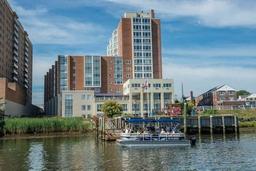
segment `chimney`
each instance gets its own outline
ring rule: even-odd
[[[193,91],[190,91],[190,96],[191,100],[194,100]]]
[[[153,9],[151,9],[150,13],[151,11],[151,18],[155,18],[155,14]]]

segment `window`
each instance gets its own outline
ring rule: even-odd
[[[65,95],[65,117],[69,117],[73,115],[73,96],[71,95]]]
[[[150,30],[150,25],[144,25],[142,26],[143,30]]]
[[[139,111],[140,109],[140,104],[136,103],[133,103],[132,106],[132,110],[135,111]]]
[[[143,43],[151,43],[151,40],[149,39],[143,39]]]
[[[87,100],[90,100],[91,99],[91,95],[89,93],[87,96]]]
[[[135,66],[135,71],[140,71],[138,72],[142,71],[142,66]]]
[[[225,91],[220,91],[220,95],[224,95],[225,93]]]
[[[143,78],[143,74],[141,73],[135,73],[135,78]]]
[[[91,109],[91,105],[87,105],[87,111],[90,111]]]
[[[161,98],[161,94],[159,93],[154,93],[154,99],[156,100],[160,100]]]
[[[97,104],[97,110],[98,112],[101,111],[102,104]]]
[[[171,87],[171,83],[165,83],[164,82],[163,87],[168,88],[166,87]]]
[[[133,62],[136,64],[142,64],[142,59],[137,59]]]
[[[144,66],[144,71],[149,72],[151,71],[151,66]]]
[[[133,33],[134,37],[141,37],[141,32],[135,32]]]
[[[236,93],[233,91],[229,91],[230,96],[231,95],[234,95]]]
[[[85,100],[86,96],[87,95],[83,94],[81,96],[81,100]]]
[[[143,32],[143,37],[150,37],[151,33],[150,35],[150,32]]]
[[[150,109],[150,105],[146,104],[144,104],[144,110],[146,110]]]
[[[164,93],[164,100],[171,100],[171,93]]]
[[[150,73],[144,73],[144,78],[152,78],[152,74]]]
[[[127,104],[121,104],[123,111],[127,111]]]
[[[134,50],[141,50],[142,48],[142,46],[134,46]]]
[[[143,17],[142,22],[146,24],[149,23],[150,23],[150,19],[146,18],[144,18]]]
[[[161,84],[157,83],[153,84],[153,87],[158,88],[162,87],[161,86]]]
[[[161,106],[160,103],[156,103],[155,105],[154,103],[154,110],[156,111],[160,111],[161,110]]]
[[[132,84],[132,87],[140,87],[140,84],[136,83]]]
[[[151,46],[143,46],[143,50],[151,50]]]
[[[141,43],[141,39],[134,39],[134,43]]]
[[[86,106],[84,105],[82,105],[81,108],[82,111],[85,111],[86,110]]]

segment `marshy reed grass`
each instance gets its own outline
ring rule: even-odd
[[[5,136],[6,135],[10,135],[17,134],[15,135],[28,134],[44,133],[65,132],[82,132],[80,133],[86,132],[92,129],[93,129],[93,125],[91,121],[83,118],[69,118],[49,117],[44,117],[42,118],[6,118],[4,123],[4,127],[3,127]]]

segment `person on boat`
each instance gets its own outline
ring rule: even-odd
[[[163,128],[160,133],[161,134],[165,134],[166,133]]]
[[[128,134],[129,132],[129,130],[127,129],[125,129],[125,134]]]

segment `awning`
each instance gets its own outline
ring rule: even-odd
[[[153,123],[157,122],[162,123],[176,123],[180,122],[179,119],[165,118],[154,119],[152,118],[130,118],[126,120],[128,121],[126,122],[131,123]]]

